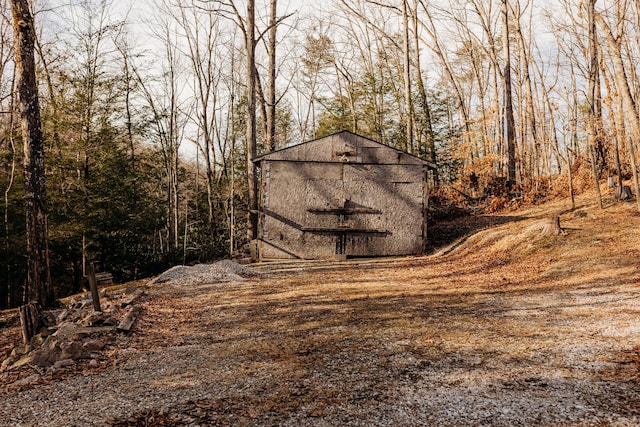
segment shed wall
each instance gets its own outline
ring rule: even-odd
[[[280,157],[277,161],[262,161],[263,176],[261,224],[262,257],[267,258],[331,258],[336,252],[336,241],[338,233],[331,231],[323,232],[317,230],[354,229],[365,231],[357,233],[346,233],[346,254],[356,256],[402,255],[420,253],[423,248],[425,176],[424,164],[361,164],[349,162],[329,163],[317,162],[283,161]],[[345,207],[345,202],[355,213],[341,216],[329,210]],[[370,159],[383,154],[374,146],[367,155]],[[312,155],[321,156],[322,150]],[[316,231],[303,231],[310,228]],[[365,232],[372,229],[378,232]]]

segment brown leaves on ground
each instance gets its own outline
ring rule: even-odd
[[[104,415],[111,426],[166,425],[605,425],[631,425],[639,419],[640,378],[638,344],[640,228],[633,205],[614,205],[603,211],[589,207],[567,212],[560,203],[505,215],[476,218],[483,226],[473,225],[474,218],[460,218],[444,227],[468,227],[464,237],[433,256],[377,259],[357,259],[344,262],[300,261],[252,265],[261,275],[259,279],[192,286],[156,285],[142,303],[144,311],[120,355],[125,366],[127,357],[138,360],[127,372],[132,378],[131,384],[106,384],[102,386],[119,394],[146,392],[145,411]],[[540,236],[540,224],[551,215],[559,214],[566,233],[560,236]]]

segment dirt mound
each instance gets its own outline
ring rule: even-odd
[[[192,266],[176,266],[168,270],[153,280],[148,284],[173,284],[195,286],[215,283],[237,281],[242,281],[257,275],[254,271],[235,262],[230,260],[223,260],[210,264],[200,264]]]

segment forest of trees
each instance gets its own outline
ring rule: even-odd
[[[315,6],[292,0],[157,0],[145,2],[33,0],[37,36],[35,44],[46,171],[51,275],[58,297],[79,290],[88,262],[110,271],[118,281],[148,277],[169,266],[230,256],[241,250],[255,231],[250,212],[255,215],[257,183],[251,159],[262,153],[346,129],[433,161],[440,167],[433,178],[435,186],[466,188],[470,174],[477,176],[479,189],[505,188],[509,192],[539,192],[562,188],[568,198],[572,175],[586,169],[590,180],[630,180],[634,193],[638,193],[634,152],[639,151],[640,39],[640,0],[332,0]],[[0,233],[0,308],[22,304],[26,272],[24,154],[16,94],[14,35],[9,2],[2,1],[0,31],[0,174],[2,226]]]

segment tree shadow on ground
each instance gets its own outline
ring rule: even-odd
[[[506,216],[484,215],[476,215],[470,214],[468,215],[460,216],[449,220],[445,219],[433,221],[428,228],[428,242],[427,253],[433,253],[443,249],[461,240],[463,241],[480,231],[493,227],[509,223],[530,219],[530,217],[524,216]]]

